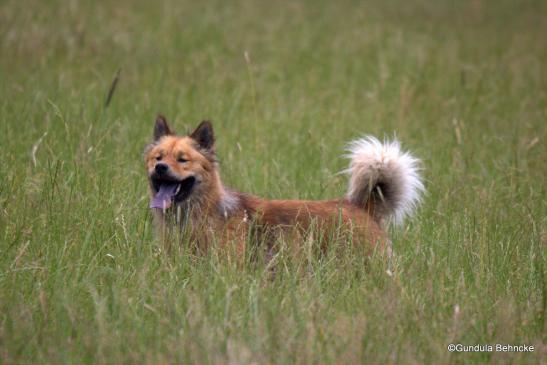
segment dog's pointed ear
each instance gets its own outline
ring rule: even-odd
[[[189,136],[196,141],[202,149],[213,151],[214,144],[215,140],[214,136],[212,123],[209,121],[202,121],[199,125]]]
[[[173,135],[174,133],[170,128],[167,122],[167,121],[163,115],[158,115],[156,119],[155,125],[154,128],[154,140],[156,141],[160,139],[162,137],[168,135]]]

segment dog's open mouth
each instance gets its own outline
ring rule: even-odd
[[[180,202],[188,198],[196,181],[195,177],[191,176],[181,181],[162,179],[152,179],[152,184],[155,194],[150,203],[150,208],[168,209],[171,206],[173,202]]]

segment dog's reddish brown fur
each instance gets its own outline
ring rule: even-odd
[[[151,196],[158,192],[154,188],[153,180],[158,164],[167,164],[169,177],[183,181],[189,178],[195,178],[195,182],[188,197],[165,210],[153,209],[160,233],[175,228],[183,228],[190,240],[196,243],[198,247],[206,248],[213,244],[233,244],[242,252],[245,248],[245,243],[248,239],[251,227],[256,227],[254,239],[271,246],[276,239],[282,235],[298,242],[313,229],[324,238],[318,240],[322,246],[331,241],[334,233],[343,231],[346,237],[351,237],[353,242],[366,245],[371,250],[376,248],[383,251],[388,241],[386,234],[372,213],[374,208],[372,199],[362,206],[350,203],[347,199],[316,201],[294,200],[267,200],[252,195],[231,191],[222,185],[216,160],[212,127],[209,122],[204,122],[189,136],[176,136],[171,130],[162,116],[157,118],[155,130],[155,141],[145,150],[145,164],[149,175]]]

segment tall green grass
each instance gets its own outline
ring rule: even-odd
[[[546,5],[538,1],[402,2],[253,1],[221,2],[22,1],[6,0],[0,8],[0,363],[17,363],[261,363],[353,363],[392,364],[545,363],[546,286],[545,281],[546,154],[545,141],[547,40]],[[263,265],[238,265],[224,261],[214,250],[203,257],[192,257],[182,248],[169,255],[154,241],[141,153],[151,134],[155,114],[163,112],[181,134],[205,118],[214,120],[224,182],[233,188],[271,198],[320,199],[341,196],[345,190],[343,147],[347,141],[366,133],[382,137],[395,135],[422,159],[428,193],[416,216],[392,234],[396,256],[389,276],[384,260],[366,259],[354,252],[299,261],[281,254],[275,278]],[[535,353],[448,353],[447,344],[531,344]],[[109,107],[104,102],[118,68],[121,75]]]

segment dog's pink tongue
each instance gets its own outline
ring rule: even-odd
[[[166,209],[170,207],[173,199],[176,194],[176,191],[178,184],[161,184],[158,192],[153,198],[150,204],[150,208]]]

